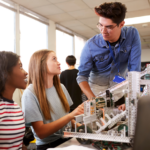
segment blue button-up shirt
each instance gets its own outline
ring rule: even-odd
[[[80,59],[79,71],[77,79],[78,84],[81,82],[85,81],[90,82],[94,84],[96,84],[100,86],[106,86],[106,85],[110,86],[114,85],[112,81],[115,75],[118,75],[118,65],[119,67],[120,73],[122,77],[126,78],[127,72],[130,71],[141,71],[141,46],[140,37],[138,32],[136,28],[132,27],[123,27],[121,31],[121,34],[119,42],[114,46],[110,46],[114,52],[116,63],[114,62],[110,52],[108,43],[104,40],[102,34],[100,34],[96,35],[87,41],[82,51]],[[119,50],[119,43],[120,45],[120,53]]]

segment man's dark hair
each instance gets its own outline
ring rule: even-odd
[[[124,20],[126,12],[127,12],[127,9],[125,5],[119,2],[112,2],[108,3],[104,3],[97,7],[95,7],[95,13],[99,16],[100,16],[111,19],[112,21],[118,25]]]
[[[12,52],[5,51],[1,51],[0,54],[0,96],[1,94],[5,89],[5,85],[7,81],[8,77],[8,75],[10,75],[14,66],[16,66],[19,60],[19,56],[16,54]]]
[[[74,66],[76,63],[76,59],[73,55],[69,55],[68,57],[67,55],[66,61],[70,66]]]

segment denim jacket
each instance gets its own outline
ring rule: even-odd
[[[82,51],[80,59],[79,71],[77,79],[78,84],[81,82],[85,81],[90,82],[94,84],[96,84],[100,86],[106,86],[106,85],[110,86],[114,85],[113,81],[112,81],[115,75],[118,75],[118,64],[120,63],[119,67],[120,73],[122,77],[126,78],[128,70],[129,71],[141,71],[141,46],[140,37],[138,32],[136,28],[132,27],[123,27],[121,31],[121,34],[119,42],[114,46],[110,46],[114,52],[116,63],[114,62],[109,50],[109,46],[107,43],[103,38],[102,34],[100,34],[96,35],[87,41]],[[119,43],[120,45],[120,53],[119,50]]]

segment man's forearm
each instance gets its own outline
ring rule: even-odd
[[[86,95],[88,99],[92,99],[90,98],[95,97],[94,93],[92,91],[87,81],[82,81],[84,82],[79,83],[79,85],[84,94]]]

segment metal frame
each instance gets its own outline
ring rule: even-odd
[[[75,117],[76,122],[75,125],[75,132],[70,132],[64,131],[64,137],[72,137],[88,139],[97,140],[109,141],[116,142],[130,143],[134,136],[136,119],[137,112],[138,100],[140,96],[140,84],[146,84],[147,86],[147,94],[150,95],[150,80],[141,80],[140,77],[146,74],[150,74],[150,65],[148,65],[145,71],[141,72],[142,73],[133,71],[128,73],[128,80],[122,82],[108,89],[111,92],[117,90],[125,85],[128,85],[128,90],[123,91],[128,94],[128,97],[126,97],[126,111],[121,112],[116,115],[112,113],[113,118],[112,118],[107,114],[105,114],[105,117],[99,119],[99,121],[98,120],[97,116],[97,112],[95,111],[90,114],[91,110],[89,110],[96,106],[95,105],[94,100],[93,100],[89,102],[85,102],[84,108],[85,114],[81,115]],[[114,128],[106,132],[103,130],[107,127],[111,128],[114,125],[118,122],[119,122],[122,117],[126,116],[128,124],[128,136],[126,136],[125,126],[121,133],[117,132]],[[76,124],[80,122],[83,122],[85,125],[85,133],[83,133],[77,132],[77,129]],[[106,92],[104,91],[105,92],[101,92],[99,96],[103,97],[106,102]],[[90,126],[93,132],[94,133],[87,133],[87,126]],[[93,130],[93,126],[92,123],[95,122],[96,128],[100,128],[97,130]],[[89,112],[87,114],[87,109],[86,108],[88,107]],[[92,103],[92,107],[90,107],[90,102]],[[104,122],[102,124],[98,121]],[[107,122],[104,120],[107,119]]]

